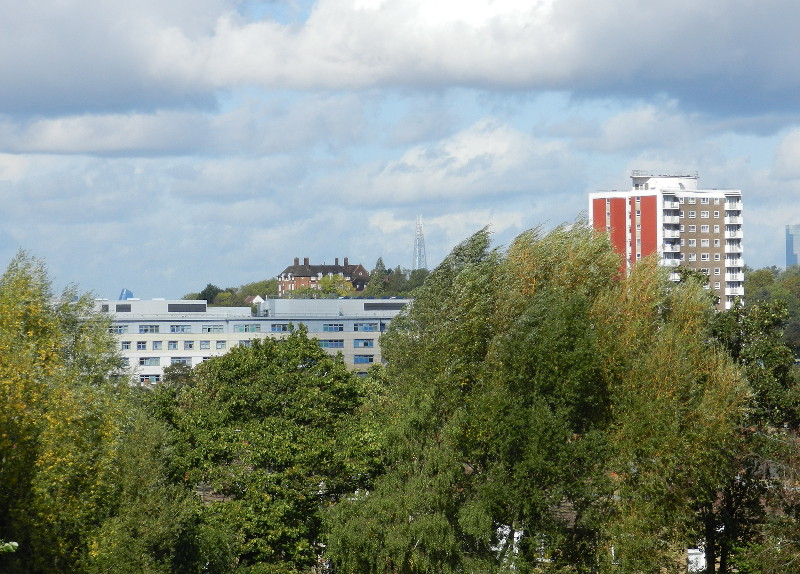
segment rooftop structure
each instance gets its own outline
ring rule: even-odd
[[[335,258],[334,265],[322,264],[310,264],[308,257],[304,258],[302,266],[300,260],[296,257],[293,265],[286,267],[282,273],[277,276],[279,297],[283,297],[301,288],[320,289],[320,280],[326,277],[340,277],[351,283],[355,291],[362,291],[369,281],[369,272],[360,264],[350,264],[347,256],[343,260],[343,264],[339,265],[339,258]]]

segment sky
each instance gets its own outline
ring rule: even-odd
[[[387,266],[412,268],[416,217],[423,219],[428,267],[434,267],[456,244],[488,224],[500,247],[531,227],[551,228],[586,216],[589,191],[630,188],[630,170],[700,174],[699,187],[743,190],[746,263],[755,268],[784,264],[784,225],[800,223],[800,10],[797,0],[453,0],[136,0],[41,0],[36,3],[0,0],[0,265],[5,266],[21,248],[45,262],[57,288],[69,284],[112,300],[126,287],[138,298],[178,298],[213,284],[224,288],[275,277],[298,256],[322,264],[346,257],[371,269],[379,256]]]

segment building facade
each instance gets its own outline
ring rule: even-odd
[[[630,268],[636,261],[655,253],[659,255],[662,265],[669,267],[683,266],[702,271],[709,276],[709,287],[719,296],[719,308],[730,308],[736,298],[744,296],[743,230],[742,225],[742,195],[740,190],[697,189],[698,175],[656,175],[640,171],[632,171],[632,189],[623,191],[596,192],[589,195],[589,216],[595,229],[608,233],[614,249],[623,256],[626,268]]]
[[[800,224],[786,225],[786,267],[800,264]]]
[[[343,264],[339,265],[339,259],[335,257],[335,262],[332,266],[327,264],[315,265],[309,264],[309,258],[305,257],[301,266],[299,258],[294,258],[294,264],[286,267],[282,273],[277,276],[278,286],[278,297],[290,296],[293,291],[304,288],[320,289],[320,281],[326,277],[339,277],[351,283],[355,291],[363,291],[369,281],[369,272],[360,264],[350,264],[347,256],[343,260]]]
[[[116,336],[121,354],[138,382],[146,385],[162,381],[164,367],[177,363],[193,367],[212,357],[220,355],[237,346],[249,346],[254,339],[286,336],[294,326],[305,325],[310,337],[316,338],[322,348],[332,355],[341,353],[348,367],[358,373],[364,373],[371,365],[382,361],[379,338],[391,321],[408,303],[408,299],[270,299],[258,304],[255,314],[250,307],[209,307],[205,301],[128,299],[123,301],[95,300],[96,311],[112,314],[112,331]]]

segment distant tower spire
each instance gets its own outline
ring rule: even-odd
[[[427,269],[426,252],[424,239],[422,218],[419,214],[416,219],[416,231],[415,236],[413,270],[423,269]]]

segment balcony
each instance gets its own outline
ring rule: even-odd
[[[742,221],[742,217],[739,215],[734,216],[730,216],[726,215],[724,219],[725,224],[740,224],[744,221]]]
[[[663,220],[664,224],[679,224],[680,220],[679,216],[668,215],[664,215]]]
[[[676,258],[663,258],[661,261],[661,266],[666,267],[676,267],[680,265],[680,260]]]
[[[729,273],[725,275],[725,280],[729,282],[743,282],[744,280],[744,274],[740,272],[738,273]]]
[[[726,202],[725,205],[725,209],[728,210],[742,210],[742,202],[740,201],[737,201],[733,202]]]
[[[680,205],[678,201],[664,201],[663,204],[663,208],[666,209],[679,209]]]
[[[742,253],[743,249],[741,243],[737,243],[735,244],[726,244],[725,247],[725,253]]]
[[[725,294],[731,296],[743,296],[744,294],[744,288],[742,287],[732,287],[730,288],[726,288],[725,290]]]
[[[732,268],[740,268],[744,266],[743,259],[741,258],[726,258],[725,263],[727,267]]]
[[[736,238],[740,239],[743,238],[743,232],[741,229],[734,231],[726,231],[725,234],[725,238],[727,239]]]
[[[664,238],[679,238],[680,236],[680,231],[678,230],[668,230],[664,229],[663,234]]]
[[[662,252],[666,253],[669,252],[680,252],[680,246],[677,244],[669,244],[667,243],[662,246]]]

